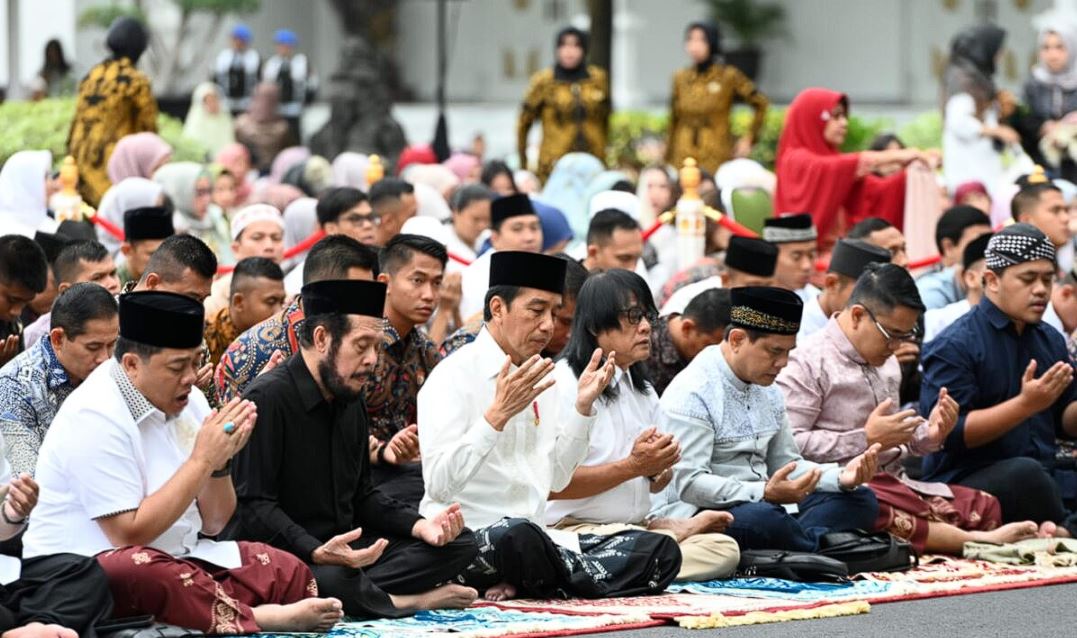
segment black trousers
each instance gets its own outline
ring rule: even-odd
[[[412,463],[401,466],[377,465],[371,465],[371,483],[385,495],[396,499],[415,509],[418,509],[425,491],[421,463]]]
[[[412,615],[416,610],[395,608],[389,594],[402,595],[419,594],[456,579],[462,574],[478,553],[478,548],[473,534],[467,529],[454,541],[442,547],[433,547],[420,540],[381,536],[371,530],[352,546],[358,550],[368,546],[380,538],[386,538],[389,542],[382,556],[375,564],[359,569],[338,566],[310,565],[318,584],[320,595],[338,598],[342,601],[344,613],[348,616],[363,618],[394,618]]]
[[[106,575],[95,559],[71,554],[60,554],[23,560],[20,580],[0,588],[0,632],[35,622],[60,625],[76,631],[84,638],[94,638],[97,634],[93,626],[111,616],[112,602]]]
[[[1060,524],[1067,524],[1067,519],[1070,515],[1064,507],[1057,484],[1040,462],[1030,457],[1017,457],[1001,461],[968,473],[958,478],[955,482],[960,485],[985,491],[997,497],[1001,506],[1004,523],[1030,520],[1040,523],[1050,521]],[[1067,527],[1072,527],[1072,518]]]

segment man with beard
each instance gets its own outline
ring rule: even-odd
[[[255,434],[235,464],[239,509],[226,534],[233,537],[264,540],[299,557],[312,567],[320,590],[342,600],[345,614],[358,617],[400,617],[421,609],[465,608],[477,598],[475,590],[457,585],[441,585],[458,576],[476,555],[475,539],[465,530],[459,504],[450,504],[423,519],[414,508],[389,497],[373,486],[370,476],[369,421],[362,395],[365,381],[376,363],[383,338],[386,285],[377,281],[325,280],[305,285],[302,290],[305,318],[299,329],[300,351],[285,363],[255,379],[244,396],[259,408]]]
[[[634,529],[607,536],[544,531],[547,501],[550,493],[565,490],[586,455],[595,415],[594,405],[615,374],[615,352],[604,361],[601,348],[589,354],[574,386],[554,385],[552,361],[539,356],[553,333],[555,308],[561,303],[565,279],[565,262],[557,257],[519,251],[498,251],[491,256],[484,326],[476,339],[435,367],[419,394],[418,421],[426,492],[419,511],[430,515],[458,500],[465,518],[477,529],[480,554],[464,575],[464,582],[485,590],[487,599],[499,600],[519,594],[536,597],[569,595],[599,598],[661,592],[680,568],[680,553],[673,538]]]
[[[927,345],[923,358],[924,378],[920,409],[930,410],[944,388],[961,406],[957,423],[940,450],[925,458],[924,478],[984,490],[999,498],[1004,522],[1031,520],[1041,523],[1040,535],[1070,535],[1077,532],[1077,519],[1065,509],[1063,499],[1075,497],[1063,491],[1073,471],[1054,467],[1058,449],[1056,435],[1077,436],[1077,391],[1072,364],[1062,335],[1042,321],[1056,273],[1055,250],[1049,237],[1032,225],[1017,222],[991,237],[985,252],[984,297],[976,307],[949,326]]]

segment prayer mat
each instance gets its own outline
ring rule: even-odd
[[[421,611],[409,618],[341,622],[328,634],[304,634],[298,633],[258,634],[258,638],[278,638],[302,636],[324,636],[328,638],[413,638],[435,634],[451,634],[452,638],[494,638],[500,636],[513,636],[517,638],[541,638],[651,627],[665,624],[660,620],[653,620],[647,613],[574,615],[543,612],[529,612],[499,609],[491,607],[475,607],[465,610]]]

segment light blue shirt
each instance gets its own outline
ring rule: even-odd
[[[719,345],[705,348],[671,383],[660,400],[659,426],[661,430],[672,433],[681,444],[682,459],[675,467],[674,483],[683,502],[672,502],[658,514],[665,516],[690,516],[700,509],[725,509],[740,503],[762,501],[767,480],[776,471],[791,462],[798,464],[790,478],[795,478],[817,467],[823,472],[817,490],[839,492],[840,467],[834,464],[818,464],[804,459],[799,452],[786,412],[783,394],[777,385],[763,386],[745,383],[736,376],[727,363]]]
[[[952,266],[944,269],[925,274],[917,279],[916,284],[923,303],[928,310],[941,308],[965,298],[965,294],[958,286],[956,280],[956,267]]]

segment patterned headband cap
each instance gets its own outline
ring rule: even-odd
[[[1046,237],[1039,230],[1034,234],[1027,234],[1019,232],[1010,232],[1002,231],[991,238],[985,251],[984,257],[987,268],[997,273],[1011,266],[1038,260],[1046,260],[1055,263],[1056,255],[1055,248]],[[1016,225],[1008,228],[1007,230],[1014,229]]]

